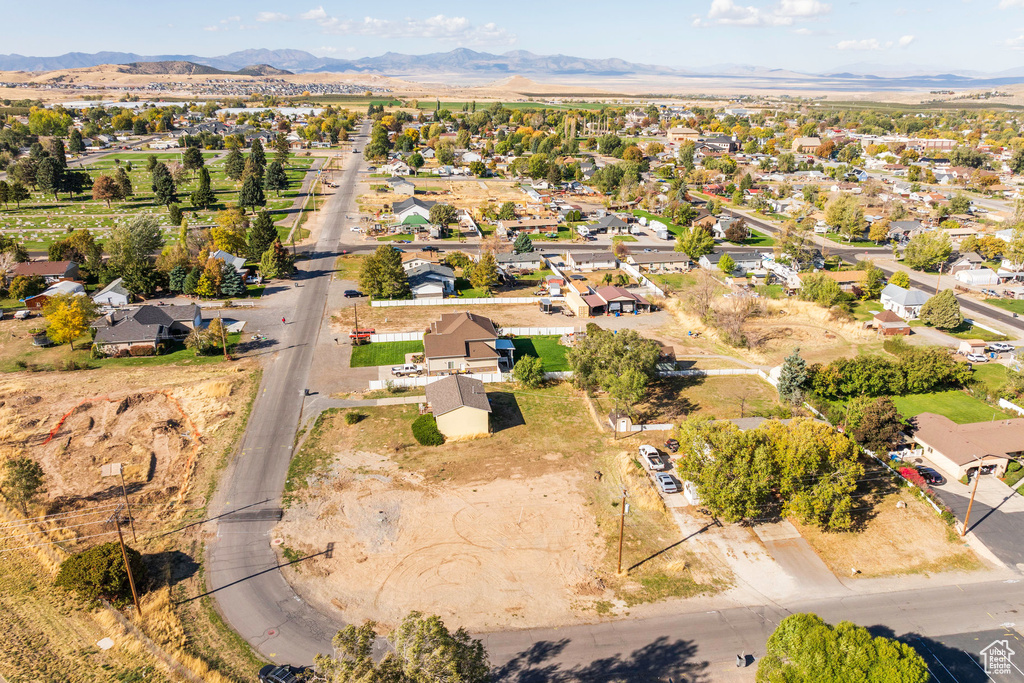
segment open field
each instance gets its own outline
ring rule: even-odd
[[[982,568],[982,562],[937,515],[934,510],[909,488],[901,487],[896,491],[890,491],[878,497],[859,530],[844,532],[827,532],[793,521],[803,536],[832,571],[839,576],[849,576],[853,568],[860,570],[858,575],[865,578],[914,573],[931,573],[945,571],[972,571]],[[901,500],[907,507],[896,507]]]
[[[715,419],[727,419],[765,415],[780,408],[776,389],[757,376],[748,375],[730,376],[662,378],[653,384],[647,400],[635,407],[641,421],[655,423],[676,423],[692,415],[706,416]],[[600,402],[605,414],[611,410],[611,403],[602,398]],[[708,364],[698,364],[699,367],[710,369]]]
[[[927,394],[915,394],[893,397],[893,402],[903,417],[912,417],[924,412],[928,412],[944,415],[958,424],[962,424],[1014,417],[997,408],[992,407],[980,400],[961,391],[952,390]]]
[[[679,533],[643,474],[622,481],[618,461],[633,467],[622,450],[635,448],[628,439],[615,445],[596,429],[582,398],[564,384],[527,392],[512,391],[506,385],[488,385],[494,434],[489,438],[451,443],[432,448],[415,445],[409,426],[418,413],[414,405],[357,409],[365,418],[348,426],[340,412],[326,415],[299,452],[314,449],[324,455],[301,471],[303,482],[276,531],[290,552],[302,557],[332,541],[349,549],[328,559],[318,555],[285,571],[304,599],[353,621],[372,617],[389,626],[412,608],[439,614],[452,626],[485,629],[569,623],[607,613],[609,608],[716,590],[723,581],[687,549],[673,548],[624,577],[614,576],[619,486],[625,482],[635,493],[626,546],[626,560],[639,561],[674,543]],[[599,481],[592,476],[595,465],[607,474]]]

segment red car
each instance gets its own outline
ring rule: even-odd
[[[375,334],[375,329],[369,328],[371,329],[354,329],[350,332],[349,339],[360,339],[369,340],[371,335]]]

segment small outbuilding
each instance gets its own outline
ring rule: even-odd
[[[461,375],[452,375],[426,385],[426,399],[428,408],[434,415],[439,430],[447,439],[462,439],[489,435],[491,406],[482,381]]]

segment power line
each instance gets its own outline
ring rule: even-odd
[[[0,542],[14,538],[39,534],[43,534],[86,526],[105,523],[109,522],[109,517],[103,519],[89,522],[84,522],[68,526],[62,526],[50,529],[40,529],[19,534],[4,536],[0,536]]]
[[[48,541],[48,542],[22,546],[11,548],[6,548],[0,549],[0,553],[3,553],[32,548],[53,545],[59,541]],[[72,539],[76,542],[91,538],[117,533],[116,531],[110,531]]]
[[[22,518],[22,521],[17,522],[7,523],[0,525],[0,529],[34,523],[38,520],[45,520],[60,517],[69,518],[91,514],[97,514],[101,511],[107,511],[112,508],[116,508],[117,504],[111,503],[87,510],[71,510],[66,512],[49,514],[36,517]]]

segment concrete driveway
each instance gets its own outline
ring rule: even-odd
[[[970,519],[969,532],[985,545],[997,558],[1011,568],[1024,570],[1024,497],[993,476],[985,474],[978,482],[977,492]],[[948,478],[943,485],[934,487],[940,498],[949,507],[960,522],[964,523],[974,481],[969,486]]]

